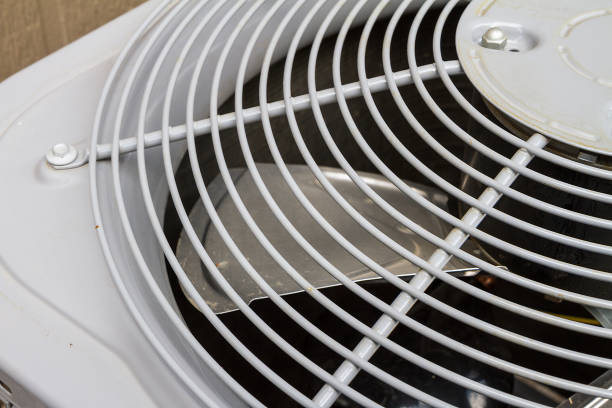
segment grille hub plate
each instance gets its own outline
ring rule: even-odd
[[[456,40],[458,56],[466,74],[482,95],[491,103],[517,121],[541,133],[578,148],[606,155],[612,154],[612,55],[609,50],[612,33],[612,1],[578,2],[545,0],[536,3],[524,0],[498,1],[473,1],[465,11],[458,25]],[[498,27],[506,33],[508,40],[504,48],[499,50],[483,47],[480,40],[482,34],[492,27]]]

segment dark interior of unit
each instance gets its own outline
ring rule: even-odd
[[[602,369],[548,355],[505,341],[472,328],[419,302],[408,316],[450,337],[505,360],[550,374],[588,384],[603,373]],[[407,349],[469,378],[547,405],[557,405],[570,396],[568,392],[534,384],[530,381],[480,363],[442,346],[399,324],[390,338]],[[612,357],[608,341],[531,320],[490,305],[443,283],[435,282],[427,293],[464,312],[509,330],[552,344],[601,356]],[[177,302],[187,324],[202,344],[233,377],[264,404],[276,407],[288,407],[296,404],[262,376],[225,342],[206,319],[185,297],[169,265],[169,276]],[[255,354],[296,388],[308,396],[313,396],[324,383],[277,349],[240,311],[220,315],[222,320]],[[372,357],[372,363],[409,384],[457,406],[466,407],[504,406],[498,402],[441,379],[382,348]],[[486,187],[468,178],[427,146],[405,121],[388,92],[373,95],[387,123],[410,151],[446,180],[475,196]],[[263,298],[250,304],[256,313],[288,341],[316,363],[332,373],[343,359],[298,326],[270,301]],[[583,307],[549,298],[482,272],[465,280],[477,287],[531,308],[597,324]],[[468,148],[436,119],[412,85],[401,88],[402,94],[415,116],[436,139],[458,157],[492,177],[501,169],[500,165]],[[605,270],[610,268],[601,257],[534,237],[488,217],[479,228],[517,245],[571,263]],[[498,249],[481,244],[483,257],[496,260],[514,273],[583,293],[600,295],[609,289],[604,285],[534,264]],[[360,129],[372,148],[400,178],[428,185],[433,183],[403,159],[382,135],[360,97],[347,102]],[[288,302],[322,330],[351,350],[362,336],[325,309],[304,292],[285,297]],[[515,200],[503,198],[497,206],[504,211],[557,232],[612,244],[604,232],[534,210]],[[478,140],[494,145],[495,150],[509,157],[517,149],[489,133],[472,119],[453,99],[439,79],[426,82],[428,90],[447,115]],[[323,113],[335,141],[355,169],[375,173],[376,169],[354,143],[337,106],[333,104],[323,107]],[[513,187],[528,194],[563,207],[588,214],[610,213],[609,206],[573,197],[520,178]],[[353,387],[381,405],[391,407],[415,407],[423,405],[362,372],[352,383]],[[362,322],[371,325],[381,313],[340,285],[324,290],[327,296]],[[320,137],[311,111],[307,110],[296,114],[309,148],[319,166],[339,167]],[[609,193],[610,187],[589,177],[571,172],[536,158],[529,167],[542,173],[556,176],[574,184]],[[300,164],[304,162],[296,147],[284,116],[271,120],[275,137],[286,163]],[[381,21],[375,26],[368,44],[367,71],[369,77],[383,74],[381,58],[382,41],[387,21]],[[361,28],[351,30],[344,47],[342,79],[344,83],[357,81],[356,54]],[[412,16],[408,15],[401,20],[393,41],[392,63],[394,71],[408,68],[405,48]],[[420,32],[416,53],[419,65],[432,63],[431,39],[438,12],[432,11],[427,15]],[[317,77],[319,89],[332,87],[331,60],[335,40],[333,36],[325,40],[319,54]],[[197,138],[200,164],[205,181],[210,183],[219,173],[210,138]],[[176,177],[186,209],[192,207],[198,198],[187,157],[179,167]],[[257,162],[273,162],[259,122],[246,127],[251,149]],[[222,132],[223,149],[229,167],[245,167],[234,128]],[[293,95],[307,93],[306,70],[310,47],[299,51],[293,67]],[[459,75],[452,80],[467,99],[493,120],[480,96],[465,76]],[[457,8],[450,17],[443,38],[445,60],[457,59],[454,49],[454,29],[462,9]],[[282,99],[283,60],[271,68],[268,92],[269,101]],[[165,231],[171,243],[176,246],[181,230],[181,225],[172,205],[168,205],[165,216]],[[399,293],[396,288],[382,281],[362,284],[364,288],[387,303]],[[244,107],[258,105],[258,77],[245,85]],[[449,210],[459,217],[464,209],[455,199],[449,199]],[[334,407],[354,407],[355,403],[341,395]],[[234,111],[231,97],[220,109],[224,112]]]

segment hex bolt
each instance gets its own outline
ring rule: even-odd
[[[75,147],[69,144],[63,143],[58,143],[53,146],[46,154],[46,159],[49,164],[56,166],[60,166],[69,164],[76,160],[78,153]]]
[[[505,33],[501,29],[497,27],[491,27],[482,35],[480,45],[486,48],[498,50],[502,50],[505,48],[507,41],[507,37]]]
[[[53,146],[52,149],[53,154],[59,157],[64,157],[69,151],[69,147],[67,144],[61,143]]]

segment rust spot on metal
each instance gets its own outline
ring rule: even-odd
[[[496,279],[494,276],[488,275],[479,275],[478,274],[477,279],[485,288],[489,288],[494,285],[495,281],[496,283]]]

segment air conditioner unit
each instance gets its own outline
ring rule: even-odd
[[[604,407],[612,396],[612,268],[612,52],[612,0],[545,0],[355,1],[172,1],[152,0],[0,83],[0,402],[0,407],[58,406],[365,407]]]

